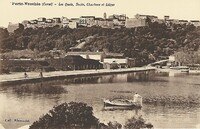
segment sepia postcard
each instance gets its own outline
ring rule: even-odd
[[[1,17],[0,22],[0,129],[146,129],[177,129],[184,128],[191,129],[200,128],[200,10],[200,0],[0,0]]]

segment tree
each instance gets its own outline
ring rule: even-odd
[[[3,39],[8,38],[9,34],[8,30],[3,28],[0,28],[0,41]]]
[[[93,115],[93,111],[92,107],[88,106],[84,103],[81,103],[71,102],[69,103],[64,103],[57,106],[56,106],[45,115],[40,118],[39,120],[34,122],[30,127],[30,129],[121,129],[122,127],[123,126],[119,123],[115,121],[116,122],[109,122],[108,125],[98,122],[100,121],[94,116]],[[138,118],[133,117],[126,122],[125,129],[139,129],[143,127],[148,127],[152,128],[154,126],[151,124],[146,124],[143,118],[141,116]]]
[[[92,127],[93,126],[95,127],[99,125],[100,124],[97,118],[93,116],[93,111],[92,107],[85,105],[87,104],[81,103],[71,102],[68,104],[69,103],[64,103],[55,107],[51,110],[45,115],[39,119],[39,121],[34,122],[30,127],[30,129],[64,129],[68,128],[68,129],[72,128],[83,129],[88,129]]]

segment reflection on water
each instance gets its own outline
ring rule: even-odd
[[[84,102],[93,107],[95,116],[100,119],[101,122],[117,121],[124,125],[126,120],[137,114],[138,115],[142,115],[148,121],[152,123],[154,127],[179,128],[194,128],[200,121],[200,110],[199,106],[177,105],[155,105],[144,103],[142,109],[137,111],[133,110],[105,110],[103,106],[103,102],[102,98],[106,98],[111,99],[117,97],[122,97],[132,99],[135,92],[141,94],[144,98],[148,98],[156,96],[164,96],[168,98],[176,96],[180,96],[188,98],[189,96],[194,95],[198,98],[200,95],[199,76],[190,76],[190,75],[174,77],[162,76],[156,76],[152,73],[143,73],[139,72],[137,73],[117,74],[99,76],[76,78],[66,78],[62,80],[56,80],[41,82],[34,84],[10,85],[0,86],[0,102],[2,103],[0,109],[0,123],[7,128],[12,129],[23,125],[30,124],[36,120],[38,120],[41,115],[47,113],[54,106],[66,102],[74,101],[79,102]],[[27,119],[31,122],[24,123],[10,122],[5,122],[5,119]],[[68,92],[57,92],[56,89],[51,88],[55,86],[62,90]],[[50,90],[56,91],[52,95],[44,92]],[[34,90],[38,92],[27,92],[27,91]],[[27,90],[19,90],[24,87]]]

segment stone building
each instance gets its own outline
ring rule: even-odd
[[[102,69],[103,67],[103,63],[102,65],[99,61],[91,59],[86,59],[78,55],[68,55],[63,58],[56,59],[52,59],[48,60],[49,64],[57,70],[77,70],[94,69]]]
[[[73,21],[70,20],[68,26],[68,27],[73,29],[76,28],[77,28],[78,24],[77,22]]]
[[[199,27],[200,25],[200,21],[198,20],[191,20],[190,23],[197,27]]]
[[[170,19],[170,16],[164,16],[164,20],[166,21]]]
[[[152,21],[150,22],[154,22],[158,20],[158,17],[153,15],[145,15],[137,14],[136,13],[135,18],[140,19],[148,19],[148,18]]]
[[[28,22],[27,27],[28,28],[33,28],[33,29],[37,27],[38,20],[32,20]]]
[[[189,24],[188,20],[179,20],[179,24]]]
[[[79,20],[79,25],[83,26],[90,27],[94,24],[95,20],[95,16],[81,16]]]
[[[114,25],[114,26],[118,26],[121,27],[125,26],[125,22],[127,18],[125,14],[119,15],[114,14],[110,16],[109,17],[108,19],[112,20]]]
[[[9,23],[9,24],[7,28],[7,29],[9,33],[13,33],[15,30],[19,28],[19,23],[15,24],[14,24],[10,22]]]
[[[144,19],[130,18],[131,19],[127,19],[125,23],[125,27],[127,28],[131,28],[138,27],[147,26],[146,20]]]
[[[68,27],[69,22],[70,20],[69,19],[65,17],[65,18],[62,19],[62,26],[64,27]]]

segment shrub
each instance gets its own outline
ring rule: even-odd
[[[39,120],[34,122],[30,127],[30,129],[122,129],[122,125],[120,123],[116,122],[109,122],[108,125],[98,122],[100,121],[94,116],[93,115],[93,108],[89,106],[88,107],[85,103],[81,103],[71,102],[69,103],[64,103],[55,107],[51,110],[46,115],[42,116]],[[134,117],[130,119],[127,121],[125,126],[123,127],[126,129],[134,129],[147,128],[151,128],[154,126],[153,125],[149,123],[147,125],[144,120],[141,116],[137,118]]]
[[[122,125],[119,123],[115,121],[116,122],[109,122],[108,124],[108,128],[111,129],[122,129]]]
[[[125,127],[124,125],[125,129],[136,129],[147,128],[151,128],[154,126],[150,123],[148,123],[146,124],[144,119],[140,116],[138,118],[134,117],[133,116],[130,120],[129,118],[125,125]]]
[[[42,66],[49,66],[49,63],[46,61],[38,61],[38,63]]]
[[[68,103],[64,103],[55,107],[37,121],[33,123],[30,127],[30,129],[73,129],[88,129],[92,127],[98,127],[100,124],[98,120],[94,115],[93,117],[93,108],[89,106],[88,107],[85,103],[81,103],[72,102]]]
[[[57,70],[53,67],[48,66],[43,68],[45,72],[55,71]]]
[[[22,67],[16,66],[17,67],[13,67],[9,70],[11,71],[16,72],[25,72],[26,70],[26,69]]]

